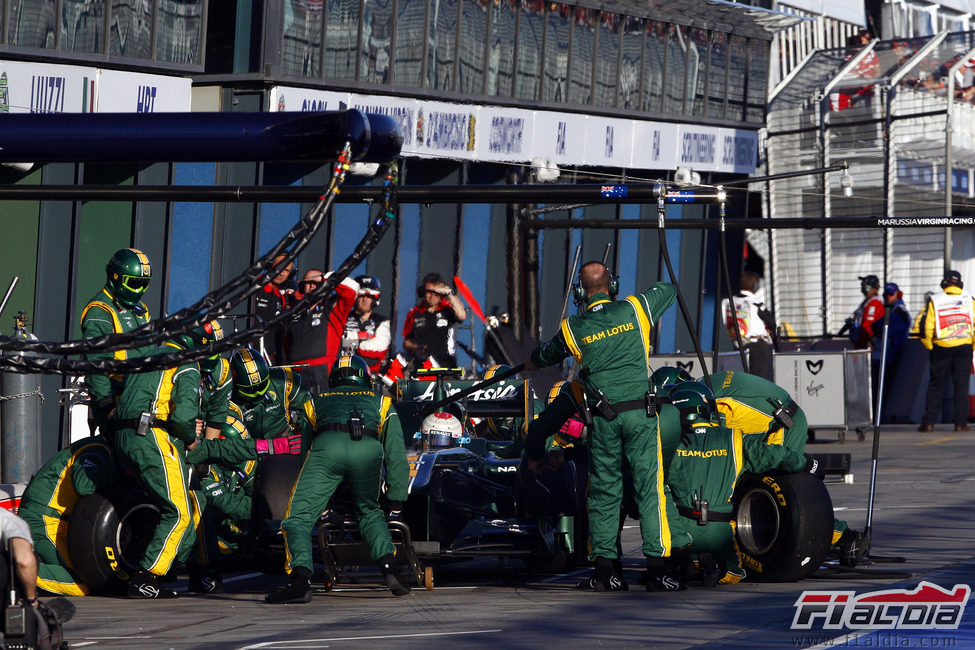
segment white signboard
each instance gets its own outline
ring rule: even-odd
[[[97,68],[89,67],[7,61],[0,61],[0,112],[21,113],[70,113],[91,112],[95,111]]]
[[[100,69],[98,73],[97,98],[96,110],[100,112],[147,113],[176,112],[189,112],[191,108],[191,98],[192,82],[190,78],[166,76]]]
[[[774,355],[773,371],[776,383],[789,393],[805,413],[810,427],[829,427],[846,428],[846,420],[844,362],[844,354],[840,352],[825,353],[783,353]]]
[[[271,90],[271,110],[306,111],[344,110],[350,108],[392,116],[398,120],[404,140],[403,153],[407,156],[507,162],[530,162],[537,157],[558,165],[618,167],[638,169],[671,170],[683,165],[698,171],[715,171],[747,174],[755,171],[757,160],[757,134],[751,131],[539,110],[535,111],[501,106],[453,103],[383,95],[367,95],[279,86]]]

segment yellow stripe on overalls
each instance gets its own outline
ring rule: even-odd
[[[581,363],[582,359],[581,356],[581,352],[568,324],[568,319],[564,319],[561,323],[560,328],[567,346],[575,359],[577,363]]]
[[[150,431],[160,455],[166,481],[167,497],[175,506],[179,516],[166,536],[162,549],[156,559],[148,569],[150,573],[155,573],[154,569],[161,566],[169,568],[177,555],[179,545],[190,523],[191,513],[185,508],[189,500],[185,479],[178,455],[178,451],[172,442],[167,431],[158,427],[152,427]]]
[[[388,396],[383,396],[380,407],[379,422],[379,429],[380,441],[383,437],[384,426],[388,418],[390,409],[392,405],[392,399]]]
[[[641,340],[645,353],[645,360],[647,367],[649,378],[649,355],[651,350],[650,345],[651,323],[645,312],[635,296],[629,296],[625,300],[630,303],[634,310],[640,330]]]
[[[664,480],[659,418],[655,418],[656,452],[657,467],[656,472],[656,485],[658,501],[660,540],[663,558],[671,555],[672,540],[666,503],[666,486]]]

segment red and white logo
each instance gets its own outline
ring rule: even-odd
[[[898,589],[869,592],[859,595],[852,591],[804,591],[793,605],[797,609],[790,629],[811,629],[815,624],[825,629],[877,630],[882,629],[958,629],[971,591],[969,585],[956,584],[951,590],[922,580],[914,590]]]

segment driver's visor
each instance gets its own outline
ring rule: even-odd
[[[264,381],[249,387],[237,386],[237,391],[245,397],[254,398],[263,395],[268,390],[269,384],[269,377],[264,380]]]
[[[136,292],[144,292],[147,288],[151,279],[147,277],[141,277],[126,275],[122,275],[122,286],[131,291]]]

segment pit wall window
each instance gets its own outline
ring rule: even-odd
[[[431,27],[427,48],[427,88],[435,90],[449,91],[454,89],[456,69],[458,22],[460,7],[458,0],[430,0],[430,11],[429,20]]]
[[[620,48],[623,19],[622,15],[606,12],[594,12],[598,21],[597,36],[597,54],[594,58],[594,105],[602,107],[615,107],[617,103],[617,89],[622,86],[623,80],[620,71]]]
[[[483,94],[485,78],[485,44],[488,32],[488,11],[486,6],[478,2],[463,2],[462,8],[460,28],[461,35],[459,43],[458,90],[468,94]]]
[[[360,64],[361,69],[359,79],[365,83],[386,84],[391,82],[393,27],[393,0],[371,0],[364,5],[361,41]]]
[[[572,32],[572,18],[573,8],[569,5],[552,3],[546,13],[545,24],[543,86],[542,100],[555,103],[565,103],[568,99],[567,84]]]
[[[201,0],[0,0],[0,24],[6,45],[15,51],[19,48],[48,50],[54,55],[60,53],[65,59],[73,59],[69,54],[101,55],[114,59],[151,61],[173,67],[198,68],[203,66],[204,27],[207,3]]]
[[[356,72],[356,58],[360,17],[360,3],[356,0],[327,0],[327,21],[325,41],[325,78],[335,80],[354,80]]]
[[[517,53],[515,93],[515,98],[519,99],[534,100],[538,99],[544,28],[544,3],[540,0],[520,0],[517,35]]]
[[[642,110],[641,89],[645,34],[647,21],[641,18],[623,17],[622,40],[620,48],[620,63],[618,87],[618,104],[620,108],[632,110]]]
[[[395,43],[395,56],[393,64],[393,81],[396,85],[412,87],[420,87],[422,79],[423,47],[426,34],[427,16],[427,0],[399,0],[396,18]]]
[[[490,33],[488,40],[487,68],[485,94],[489,96],[512,97],[515,64],[514,46],[516,42],[517,10],[516,0],[501,0],[491,5]]]
[[[321,4],[312,4],[298,0],[289,0],[285,5],[282,50],[282,68],[285,73],[305,77],[318,77],[321,73],[321,46],[323,27],[323,9]]]
[[[660,21],[647,21],[647,29],[643,68],[643,110],[652,113],[659,113],[664,110],[662,105],[665,87],[665,73],[668,63],[668,45],[672,24]]]
[[[601,12],[596,10],[576,7],[574,11],[570,61],[569,103],[587,105],[592,103],[592,84],[596,42],[596,30]],[[612,65],[615,71],[618,56],[613,52]]]

